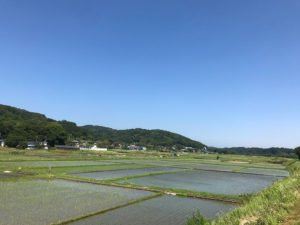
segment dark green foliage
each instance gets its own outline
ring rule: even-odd
[[[124,130],[118,130],[100,126],[94,126],[90,125],[79,127],[75,123],[64,120],[62,121],[56,121],[48,118],[41,114],[34,113],[8,106],[0,105],[0,131],[2,138],[8,139],[6,144],[11,147],[15,147],[18,145],[23,145],[29,141],[40,141],[47,140],[51,147],[57,144],[63,144],[68,140],[69,142],[75,139],[91,141],[91,142],[100,141],[99,146],[104,147],[111,147],[110,145],[114,143],[120,143],[124,145],[128,145],[133,144],[159,150],[165,148],[171,149],[172,147],[178,150],[184,147],[192,147],[196,149],[200,149],[204,147],[202,143],[189,139],[181,135],[161,130],[132,129]]]
[[[111,140],[105,140],[101,142],[99,142],[97,143],[97,147],[100,148],[106,148],[110,146],[111,146],[112,142]]]
[[[66,139],[66,133],[64,128],[59,123],[55,122],[51,122],[47,124],[45,128],[44,133],[47,138],[48,144],[51,146],[55,146],[53,145],[57,144],[59,145],[64,144],[64,140]]]
[[[26,148],[27,146],[27,142],[25,136],[14,133],[12,133],[8,135],[6,142],[6,144],[10,147]]]
[[[269,156],[288,157],[292,158],[296,157],[295,153],[294,153],[293,149],[285,148],[274,148],[276,147],[270,148],[258,148],[252,147],[254,148],[239,147],[225,148],[221,148],[209,147],[208,150],[214,152],[221,154],[230,154],[249,155],[258,155]]]
[[[30,112],[12,107],[3,105],[0,105],[0,131],[2,138],[6,138],[6,144],[10,147],[14,147],[27,148],[27,141],[38,141],[49,140],[51,147],[55,144],[63,144],[66,135],[64,130],[62,126],[54,120],[46,118],[44,115]]]
[[[300,160],[300,145],[298,148],[297,146],[294,150],[295,154],[297,155],[299,160]]]
[[[58,122],[65,130],[68,136],[68,139],[72,140],[74,139],[78,139],[89,140],[94,139],[94,137],[93,132],[91,132],[81,127],[79,127],[76,125],[77,124],[69,121],[63,120],[62,121],[58,121]]]
[[[199,210],[198,209],[197,213],[193,213],[193,216],[190,218],[188,220],[186,224],[187,225],[208,225],[212,224],[211,221],[207,220],[204,216],[201,215]]]
[[[94,126],[89,125],[81,127],[94,133],[95,137],[99,140],[110,140],[113,142],[118,142],[124,144],[134,144],[142,146],[145,146],[156,149],[161,149],[164,147],[170,148],[176,146],[177,151],[178,150],[185,146],[192,147],[196,149],[200,149],[204,147],[202,143],[195,141],[178,134],[162,130],[151,130],[136,128],[137,129],[117,130],[113,129],[99,126]]]

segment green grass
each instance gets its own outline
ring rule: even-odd
[[[51,172],[51,174],[55,175],[59,174],[88,172],[101,171],[114,170],[131,169],[151,167],[153,167],[154,166],[142,165],[131,163],[118,164],[114,163],[116,164],[93,165],[89,165],[85,166],[86,165],[76,166],[69,166],[63,167],[65,166],[52,167]],[[21,167],[17,165],[9,165],[2,163],[0,163],[0,171],[9,170],[16,173],[28,173],[38,175],[46,175],[49,173],[48,168],[48,166],[39,167],[23,166]]]
[[[195,216],[187,221],[187,225],[202,225],[206,224],[219,225],[239,225],[242,219],[256,218],[252,224],[269,225],[275,225],[280,223],[287,215],[290,209],[293,205],[296,199],[296,191],[300,186],[300,162],[294,162],[288,166],[288,169],[291,175],[291,176],[284,179],[276,182],[249,200],[249,202],[242,206],[236,209],[223,217],[218,218],[216,221],[203,221]]]

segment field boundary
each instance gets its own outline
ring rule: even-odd
[[[155,166],[151,167],[146,166],[144,167],[130,168],[126,169],[128,168],[121,169],[123,168],[119,169],[105,170],[92,171],[78,172],[79,173],[87,173],[102,172],[109,172],[123,170],[131,170],[140,169],[147,168],[151,168],[164,167],[162,166]],[[70,175],[74,174],[76,173],[67,173],[65,174]],[[128,165],[126,164],[118,164],[121,165]],[[115,165],[113,164],[107,164],[110,165]],[[139,165],[137,164],[133,164],[134,165]],[[129,164],[129,165],[133,165],[131,164]]]
[[[163,195],[163,193],[157,193],[146,197],[140,198],[133,201],[127,202],[113,207],[102,210],[101,210],[86,214],[76,217],[75,217],[65,220],[50,224],[53,225],[65,225],[70,223],[73,222],[86,218],[104,213],[117,209],[131,205],[144,201],[149,200],[154,198],[159,197]]]
[[[147,191],[157,193],[162,193],[166,195],[174,195],[182,197],[194,198],[206,200],[211,200],[215,201],[232,203],[237,204],[241,204],[242,200],[238,199],[222,198],[223,197],[211,196],[206,196],[198,194],[187,193],[183,193],[177,190],[175,190],[171,188],[166,188],[150,187],[140,186],[134,185],[136,186],[124,184],[110,183],[105,182],[96,180],[92,181],[93,180],[86,180],[68,177],[57,177],[54,179],[59,179],[77,182],[88,183],[92,184],[109,186],[123,188],[137,190]],[[185,191],[187,190],[183,190],[181,191]]]
[[[248,169],[248,168],[261,169],[265,169],[263,168],[257,168],[251,167],[243,168],[239,168],[239,170],[223,171],[225,170],[221,171],[223,170],[206,169],[194,168],[195,167],[191,168],[185,168],[187,169],[195,170],[210,171],[226,173],[237,173],[253,175],[270,176],[280,177],[284,178],[289,176],[276,175],[262,174],[253,173],[249,173],[241,172],[241,170]],[[181,167],[172,166],[167,166],[165,167],[180,168],[185,169]],[[277,170],[275,169],[269,169],[272,170]],[[288,170],[284,170],[282,171],[286,171]]]

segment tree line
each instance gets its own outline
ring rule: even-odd
[[[286,157],[291,158],[295,158],[296,156],[296,152],[294,149],[288,148],[278,148],[274,147],[270,148],[262,148],[254,147],[250,148],[242,147],[220,148],[210,147],[208,149],[212,152],[218,153],[221,154],[230,154],[249,155],[254,155],[271,156]]]
[[[57,144],[64,144],[69,141],[75,139],[83,141],[99,141],[105,143],[120,143],[126,145],[134,144],[148,147],[154,149],[166,148],[178,150],[186,146],[192,147],[196,149],[200,149],[206,146],[201,143],[190,139],[178,134],[162,130],[131,129],[125,130],[118,130],[106,127],[89,125],[85,126],[78,126],[74,123],[66,120],[58,121],[48,118],[44,115],[38,113],[34,113],[13,107],[4,105],[0,105],[0,138],[6,139],[6,144],[10,147],[19,147],[23,148],[27,146],[27,141],[42,141],[46,140],[51,147]]]

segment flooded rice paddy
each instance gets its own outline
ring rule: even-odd
[[[32,181],[0,182],[0,212],[0,224],[18,225],[39,224],[49,224],[85,214],[109,208],[153,194],[150,192],[134,190],[90,184],[60,180],[47,181],[43,180],[30,180]]]
[[[168,172],[173,171],[180,170],[180,168],[166,167],[151,167],[149,168],[127,169],[119,170],[104,171],[98,172],[80,173],[72,174],[70,175],[76,176],[90,178],[102,180],[105,179],[111,179],[130,176],[136,175],[153,173],[160,172]]]
[[[72,223],[72,225],[142,225],[183,225],[186,221],[188,217],[192,216],[193,212],[197,212],[197,209],[204,217],[211,219],[215,219],[217,216],[228,212],[236,207],[236,205],[226,203],[211,201],[188,198],[184,198],[173,196],[163,196],[161,197],[155,198],[124,207],[101,214],[83,219]]]
[[[102,165],[115,164],[115,162],[107,161],[24,161],[20,162],[6,162],[2,164],[6,165],[23,166],[42,167],[48,167],[49,165],[58,167],[75,166],[81,166],[98,165]]]
[[[219,167],[222,171],[228,171],[244,167],[245,166],[262,168],[279,169],[283,169],[286,167],[285,166],[265,164],[240,163],[227,162],[223,162],[214,160],[215,161],[194,160],[178,160],[174,159],[170,160],[156,159],[150,159],[146,160],[142,159],[135,160],[108,160],[111,162],[115,162],[130,163],[143,164],[160,166],[208,166],[206,167],[207,169],[218,170]],[[222,169],[222,166],[224,166],[224,169]],[[193,167],[196,168],[198,167]],[[202,168],[205,169],[204,167]]]
[[[232,173],[216,171],[194,170],[192,171],[179,172],[167,174],[156,175],[138,178],[129,179],[125,181],[134,183],[138,185],[149,186],[155,186],[184,189],[201,192],[207,192],[219,194],[236,195],[244,194],[249,193],[256,193],[263,189],[267,187],[275,181],[283,178],[280,177],[270,176],[249,174],[237,173]]]
[[[184,163],[186,164],[179,163],[181,164],[174,164],[173,166],[178,166],[185,168],[192,168],[204,170],[208,170],[225,171],[230,171],[238,169],[242,168],[241,167],[235,166],[217,165],[207,164],[191,164],[193,163],[188,164]]]
[[[262,175],[279,176],[285,177],[289,176],[289,172],[285,170],[280,170],[268,169],[252,168],[246,168],[248,169],[244,169],[239,172],[244,173],[260,174]]]
[[[3,164],[14,166],[35,167],[31,170],[36,170],[40,167],[67,167],[60,170],[68,171],[74,176],[103,180],[161,172],[167,172],[164,174],[147,176],[143,177],[128,179],[126,181],[145,186],[154,186],[184,189],[194,191],[230,195],[237,195],[249,193],[256,193],[267,187],[274,182],[289,175],[287,171],[262,165],[262,168],[244,168],[249,165],[240,165],[229,163],[205,163],[195,160],[186,161],[174,160],[128,160],[78,161],[48,161],[3,162]],[[70,181],[56,179],[52,181],[23,179],[13,181],[1,178],[13,177],[18,174],[0,172],[0,192],[6,194],[0,194],[0,224],[21,225],[26,224],[50,224],[121,205],[145,197],[151,196],[153,192]],[[170,195],[165,195],[142,201],[115,209],[93,216],[82,219],[72,223],[76,225],[142,225],[183,225],[192,214],[198,210],[204,216],[209,219],[215,219],[218,215],[225,214],[237,207],[237,205],[218,201],[213,201],[179,197]],[[85,170],[81,168],[99,165],[102,171],[94,172],[82,172],[91,170]],[[180,172],[174,171],[192,168],[196,170]],[[134,166],[129,169],[128,163]],[[104,167],[100,165],[114,165]],[[72,169],[79,167],[78,171]],[[115,170],[105,170],[103,169],[117,169]],[[234,170],[240,172],[230,172]]]

